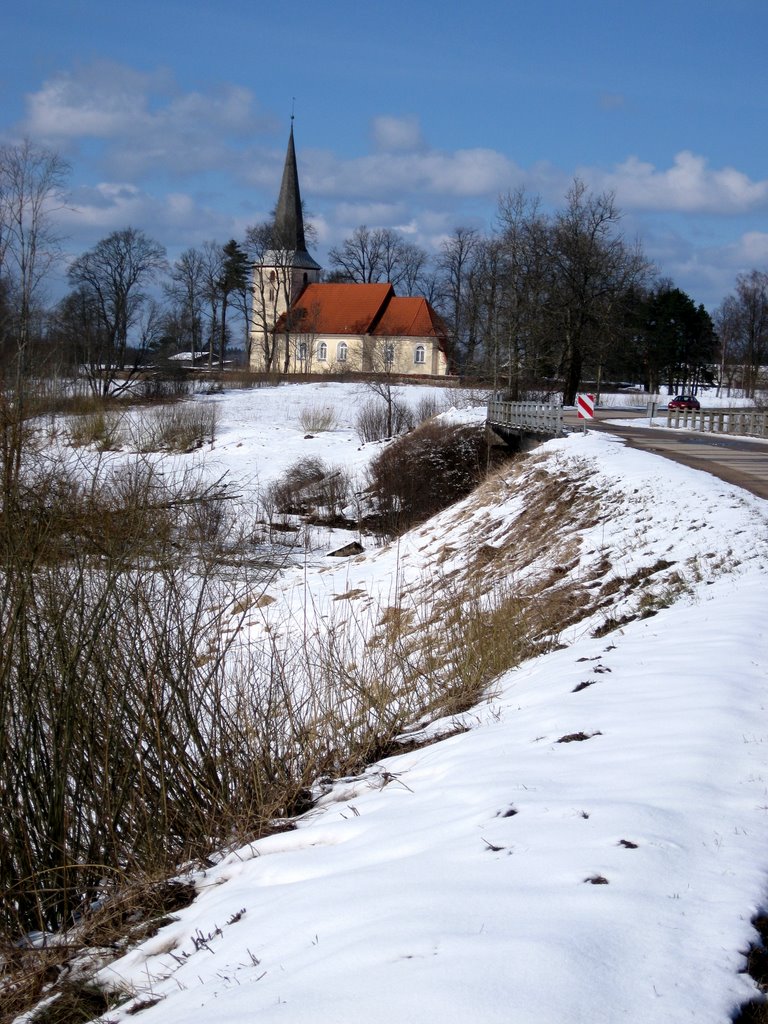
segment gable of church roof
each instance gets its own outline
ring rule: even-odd
[[[424,297],[397,297],[393,296],[372,333],[377,336],[404,337],[445,338],[447,332],[445,325]]]

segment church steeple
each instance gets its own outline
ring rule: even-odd
[[[253,282],[251,352],[250,366],[255,370],[269,370],[277,368],[279,356],[276,352],[275,324],[297,302],[307,285],[319,283],[322,269],[307,251],[294,141],[292,115],[290,134],[269,248],[253,266]]]
[[[275,231],[280,249],[293,254],[292,262],[293,266],[311,270],[320,270],[320,266],[310,256],[306,248],[302,207],[295,150],[292,115],[290,133],[275,217]]]

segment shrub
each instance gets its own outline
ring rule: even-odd
[[[427,422],[382,451],[369,467],[369,485],[385,531],[391,534],[400,533],[467,495],[483,479],[489,464],[490,453],[483,428]]]
[[[320,459],[310,457],[295,463],[269,488],[264,505],[284,515],[312,515],[316,521],[336,520],[341,515],[344,508],[350,503],[351,485],[349,476],[344,469],[329,466]]]
[[[175,361],[166,360],[162,371],[144,379],[136,381],[132,389],[132,393],[136,398],[149,403],[163,402],[188,396],[193,393],[194,384],[187,369]]]
[[[309,457],[293,464],[286,470],[282,477],[273,483],[270,490],[274,505],[277,511],[284,514],[303,514],[315,505],[313,497],[316,487],[328,472],[326,464],[318,458]]]
[[[415,410],[415,420],[419,424],[433,418],[441,412],[445,406],[444,402],[440,402],[435,394],[427,394],[420,397]]]
[[[5,395],[0,397],[0,714],[0,934],[12,939],[29,930],[54,930],[71,924],[74,909],[97,894],[104,878],[130,869],[167,870],[209,845],[214,834],[224,840],[251,815],[277,811],[275,790],[242,759],[249,746],[226,698],[230,682],[223,666],[238,625],[231,607],[275,567],[244,569],[244,555],[233,583],[224,580],[217,549],[242,547],[225,484],[206,485],[192,472],[169,474],[151,460],[139,458],[118,466],[110,459],[88,460],[88,477],[69,455],[40,445]],[[254,788],[264,792],[264,802],[254,805]]]
[[[334,430],[337,425],[337,415],[332,405],[313,405],[302,410],[299,417],[301,428],[308,433],[319,433]]]
[[[68,431],[71,443],[74,447],[82,447],[92,445],[100,451],[114,450],[121,447],[125,440],[121,414],[99,408],[85,414],[72,417],[68,424]]]
[[[361,442],[368,443],[399,435],[412,428],[414,424],[414,417],[409,407],[393,398],[381,401],[369,400],[359,410],[355,424],[356,431]]]
[[[214,442],[217,419],[217,407],[212,403],[199,402],[189,403],[179,403],[164,404],[145,413],[137,420],[133,433],[135,446],[139,452],[165,451],[178,452],[188,452]]]

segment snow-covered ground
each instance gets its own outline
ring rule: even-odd
[[[100,978],[133,996],[108,1017],[127,1023],[132,1005],[147,1004],[140,1017],[147,1024],[310,1022],[317,1024],[417,1022],[513,1024],[723,1023],[755,987],[742,971],[754,913],[768,902],[768,511],[765,502],[706,475],[627,448],[615,438],[588,432],[543,444],[521,464],[395,544],[340,562],[290,569],[270,587],[271,604],[247,625],[252,642],[309,605],[318,619],[353,593],[366,607],[425,600],[438,558],[445,575],[465,572],[482,547],[491,573],[527,587],[555,569],[576,602],[591,602],[585,618],[562,630],[559,647],[501,676],[477,708],[425,731],[454,733],[446,738],[371,766],[359,777],[339,780],[291,830],[238,849],[195,876],[199,897],[157,935],[102,971]],[[352,427],[359,392],[331,383],[229,393],[213,399],[220,407],[218,436],[213,446],[190,457],[215,478],[227,471],[239,486],[262,485],[308,451],[330,462],[361,468],[378,446],[360,444]],[[553,480],[573,502],[574,517],[563,522],[558,541],[522,560],[517,540],[534,548],[547,506],[533,520],[525,511]],[[328,402],[340,410],[337,430],[307,438],[298,421],[301,404]],[[458,417],[483,419],[484,409],[462,395]]]

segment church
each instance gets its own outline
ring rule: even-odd
[[[398,297],[390,283],[322,283],[322,269],[307,251],[292,124],[277,206],[271,245],[254,267],[250,369],[256,372],[313,373],[365,372],[401,375],[444,376],[449,372],[446,325],[424,297]]]

